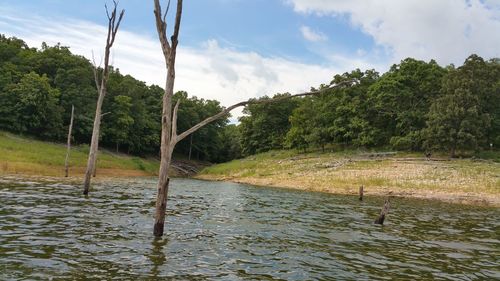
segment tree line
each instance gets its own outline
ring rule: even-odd
[[[45,140],[64,142],[73,104],[75,108],[75,113],[73,133],[73,141],[78,144],[89,143],[92,132],[96,104],[97,92],[92,63],[85,58],[71,53],[69,48],[60,45],[50,46],[43,43],[40,49],[30,47],[21,39],[0,35],[0,129],[16,133],[29,135]],[[109,149],[139,155],[158,155],[160,145],[161,117],[163,89],[156,85],[149,86],[129,75],[122,75],[118,69],[110,68],[109,79],[107,85],[107,96],[102,107],[102,128],[100,136],[100,143]],[[197,159],[218,162],[222,162],[234,158],[230,148],[232,144],[226,142],[228,134],[234,131],[234,125],[229,125],[227,116],[206,126],[178,144],[174,153]],[[174,101],[181,100],[183,105],[179,111],[178,124],[179,130],[184,130],[206,118],[217,113],[223,109],[218,101],[191,97],[185,92],[177,92],[174,96]]]
[[[348,147],[385,148],[398,150],[431,152],[436,151],[446,152],[453,158],[460,152],[476,151],[483,149],[494,149],[500,147],[500,58],[486,60],[476,55],[470,55],[459,68],[452,65],[442,67],[433,60],[429,62],[408,58],[392,66],[383,76],[374,70],[362,71],[358,69],[334,76],[330,84],[349,82],[349,86],[327,90],[322,95],[290,99],[279,103],[251,104],[243,110],[247,115],[240,118],[239,128],[241,148],[243,155],[249,155],[274,149],[294,148],[306,151],[310,149],[323,149],[334,146]],[[329,85],[320,85],[320,89]],[[266,96],[259,99],[271,99]],[[288,94],[279,94],[274,97]]]
[[[393,66],[383,75],[372,69],[364,71],[358,69],[334,76],[331,82],[310,90],[320,90],[334,84],[349,82],[346,86],[326,90],[320,95],[284,99],[277,103],[248,103],[243,110],[245,115],[239,118],[239,125],[229,124],[228,116],[214,121],[176,144],[175,153],[191,158],[219,162],[276,149],[294,148],[305,151],[335,146],[349,147],[382,148],[410,151],[444,151],[454,156],[459,152],[500,147],[500,58],[486,60],[476,55],[470,55],[459,68],[452,65],[442,67],[433,60],[429,62],[408,58]],[[43,43],[40,49],[31,48],[21,39],[0,35],[0,129],[34,136],[44,140],[64,141],[70,119],[71,105],[75,105],[73,140],[77,143],[88,143],[92,130],[97,92],[91,63],[84,57],[72,54],[68,48],[60,45],[50,46]],[[107,148],[138,155],[157,155],[160,147],[161,117],[163,89],[156,85],[149,86],[129,75],[122,75],[118,69],[110,68],[107,95],[103,107],[101,144]],[[191,97],[184,90],[173,94],[173,104],[181,100],[178,116],[178,131],[185,131],[202,120],[224,109],[218,101]],[[254,101],[263,101],[290,95],[286,93],[262,97]]]

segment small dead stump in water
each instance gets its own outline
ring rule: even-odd
[[[363,196],[364,188],[362,184],[359,189],[359,201],[363,201]]]
[[[388,197],[385,201],[384,205],[381,212],[379,216],[374,222],[376,224],[384,225],[383,224],[383,223],[387,214],[388,214],[390,205],[389,199]]]

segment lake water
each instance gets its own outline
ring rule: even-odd
[[[155,179],[135,179],[95,184],[88,198],[82,197],[80,187],[47,181],[36,182],[10,177],[0,177],[0,280],[96,279],[169,280],[414,280],[500,280],[500,209],[447,204],[431,201],[394,198],[384,226],[373,225],[383,203],[383,197],[365,197],[365,202],[359,202],[356,197],[258,187],[237,184],[180,179],[172,179],[169,195],[166,234],[163,239],[155,240],[152,235],[155,194]]]

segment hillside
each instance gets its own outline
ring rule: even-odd
[[[301,154],[291,151],[273,151],[205,168],[197,177],[201,179],[229,181],[259,185],[282,187],[342,194],[357,194],[360,186],[364,185],[365,195],[388,195],[430,198],[456,202],[500,205],[500,163],[491,160],[434,158],[428,159],[417,154],[400,153],[386,155],[377,153],[357,152],[313,153]]]
[[[49,176],[64,176],[64,164],[66,153],[66,148],[65,144],[46,142],[36,140],[0,131],[0,174],[19,174]],[[97,172],[99,176],[151,176],[157,174],[159,166],[159,161],[151,158],[147,159],[128,155],[120,153],[119,154],[106,150],[100,150],[98,160],[98,170]],[[84,174],[88,155],[88,145],[72,146],[70,157],[70,176],[79,176]],[[171,176],[188,176],[209,164],[207,163],[180,159],[176,159],[172,165]]]
[[[39,141],[4,132],[0,132],[0,173],[9,174],[15,173],[35,175],[58,176],[64,176],[64,164],[66,153],[66,146],[63,144]],[[110,176],[132,176],[153,175],[157,172],[159,164],[157,160],[134,157],[122,154],[117,154],[101,149],[98,158],[98,174]],[[70,176],[83,175],[86,166],[88,150],[88,145],[72,147],[70,158]]]

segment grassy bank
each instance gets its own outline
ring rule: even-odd
[[[349,151],[334,153],[319,153],[299,154],[293,151],[273,151],[205,168],[197,177],[202,179],[231,181],[259,185],[283,187],[343,194],[358,194],[359,186],[364,185],[365,194],[406,196],[428,198],[467,203],[482,203],[500,206],[500,163],[490,160],[434,158],[430,160],[426,159],[420,154],[407,154],[383,155],[363,152]],[[498,155],[492,153],[488,157],[498,159]]]
[[[0,132],[0,174],[21,174],[51,176],[64,176],[64,165],[66,153],[66,146],[62,144],[39,141],[4,132]],[[152,159],[147,159],[120,154],[113,153],[105,150],[100,150],[99,153],[97,167],[97,174],[105,176],[144,176],[157,174],[159,165],[159,161]],[[70,158],[70,176],[84,175],[88,153],[88,145],[72,147]]]

